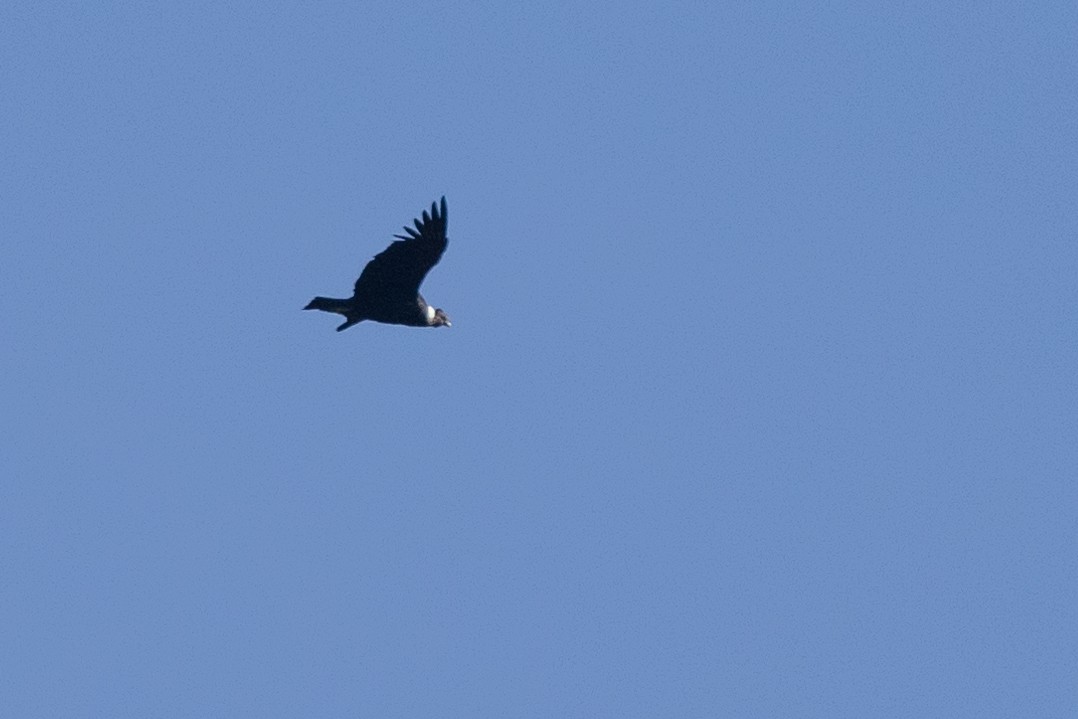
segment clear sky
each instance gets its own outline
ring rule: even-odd
[[[0,401],[0,717],[1064,717],[1078,708],[1078,344],[1078,12],[1072,2],[1024,3],[244,3],[5,3],[0,8]],[[454,322],[438,330],[364,324],[336,334],[337,317],[300,310],[313,295],[346,295],[365,262],[443,193],[449,201],[449,249],[422,289]]]

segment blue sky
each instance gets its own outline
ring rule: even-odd
[[[69,7],[15,1],[0,8],[0,298],[4,306],[0,424],[0,715],[9,716],[1005,717],[1070,715],[1078,704],[1076,608],[1078,225],[1078,12],[1071,3],[866,3],[442,4],[90,3]],[[449,250],[422,290],[454,319],[449,331],[362,324],[338,335],[335,318],[300,310],[313,295],[346,295],[363,265],[406,222],[444,193],[449,201]]]

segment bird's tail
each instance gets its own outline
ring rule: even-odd
[[[346,314],[351,305],[348,300],[323,297],[318,296],[312,299],[304,308],[304,310],[318,310],[342,314]]]
[[[306,310],[318,310],[340,314],[344,316],[346,320],[343,324],[336,328],[338,332],[362,321],[364,318],[361,314],[357,312],[352,300],[321,297],[315,297],[303,308]]]

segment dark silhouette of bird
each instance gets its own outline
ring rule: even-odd
[[[447,246],[447,205],[443,195],[439,207],[433,202],[429,213],[423,210],[422,219],[414,219],[415,229],[405,226],[403,235],[393,235],[398,239],[368,262],[355,284],[353,296],[348,299],[316,297],[304,308],[342,314],[346,321],[335,329],[339,332],[365,320],[418,327],[451,327],[451,322],[443,310],[429,305],[417,290],[427,274],[439,261]]]

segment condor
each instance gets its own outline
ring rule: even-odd
[[[417,290],[427,274],[439,261],[447,246],[447,202],[442,196],[439,209],[433,202],[429,213],[424,211],[421,219],[414,219],[415,230],[405,225],[405,235],[393,235],[398,238],[368,263],[355,284],[353,296],[347,299],[316,297],[304,308],[342,314],[346,321],[335,329],[339,332],[365,320],[418,327],[451,327],[450,320],[443,310],[429,305]]]

